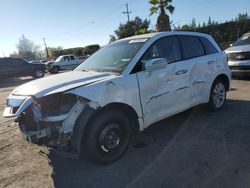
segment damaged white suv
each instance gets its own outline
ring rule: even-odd
[[[16,88],[7,98],[4,113],[4,117],[15,117],[19,125],[24,138],[33,143],[40,143],[50,146],[57,146],[57,149],[77,157],[82,152],[87,154],[96,161],[102,163],[108,163],[120,158],[128,146],[132,133],[138,131],[142,131],[153,123],[183,111],[201,103],[207,103],[214,109],[221,109],[226,99],[226,92],[229,91],[231,73],[227,63],[226,55],[221,50],[211,36],[199,33],[183,32],[164,32],[136,36],[120,40],[107,45],[91,56],[73,71],[32,81]]]

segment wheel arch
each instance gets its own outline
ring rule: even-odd
[[[226,74],[221,74],[219,75],[215,78],[211,87],[212,89],[212,87],[216,81],[221,80],[225,83],[226,89],[226,91],[229,91],[230,89],[230,80]]]
[[[118,102],[113,102],[115,103],[110,103],[98,109],[96,113],[98,116],[98,113],[105,113],[105,111],[113,110],[117,110],[123,112],[128,118],[131,122],[132,128],[134,131],[139,132],[140,128],[140,125],[138,119],[139,117],[137,113],[134,109],[134,108],[127,104]],[[94,115],[95,117],[95,114]]]
[[[131,122],[132,129],[134,133],[136,133],[140,131],[140,124],[138,119],[138,115],[134,109],[129,105],[128,104],[115,102],[116,103],[111,103],[106,105],[102,107],[98,107],[96,110],[88,105],[85,107],[81,114],[78,118],[75,124],[73,134],[71,138],[71,144],[76,152],[79,154],[81,153],[81,147],[84,140],[85,135],[87,131],[88,127],[95,118],[97,118],[100,113],[104,113],[109,110],[117,110],[121,111],[126,114],[126,115]]]

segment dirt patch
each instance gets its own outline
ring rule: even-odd
[[[234,80],[232,83],[232,90],[228,94],[228,101],[224,108],[220,111],[215,113],[210,111],[205,107],[197,107],[185,112],[157,123],[139,135],[137,139],[128,150],[124,157],[118,161],[108,166],[102,166],[91,163],[85,159],[79,160],[73,160],[62,158],[42,147],[29,143],[23,139],[18,128],[13,122],[0,116],[0,187],[94,187],[209,187],[250,187],[250,165],[249,161],[250,155],[250,87],[250,81],[244,80]],[[0,88],[0,114],[4,107],[4,102],[9,93],[15,86]]]

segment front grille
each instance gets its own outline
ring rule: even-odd
[[[234,61],[239,61],[250,60],[250,52],[240,52],[236,53],[229,53],[228,56],[229,60]]]
[[[233,70],[250,70],[250,66],[230,66],[230,69]]]

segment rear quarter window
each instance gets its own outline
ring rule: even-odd
[[[207,55],[218,53],[218,51],[216,47],[211,43],[212,42],[207,39],[208,38],[202,37],[200,37],[200,39],[205,49]]]
[[[205,55],[205,52],[203,47],[199,39],[195,36],[179,36],[182,49],[182,50],[183,59],[188,59],[198,57]]]

